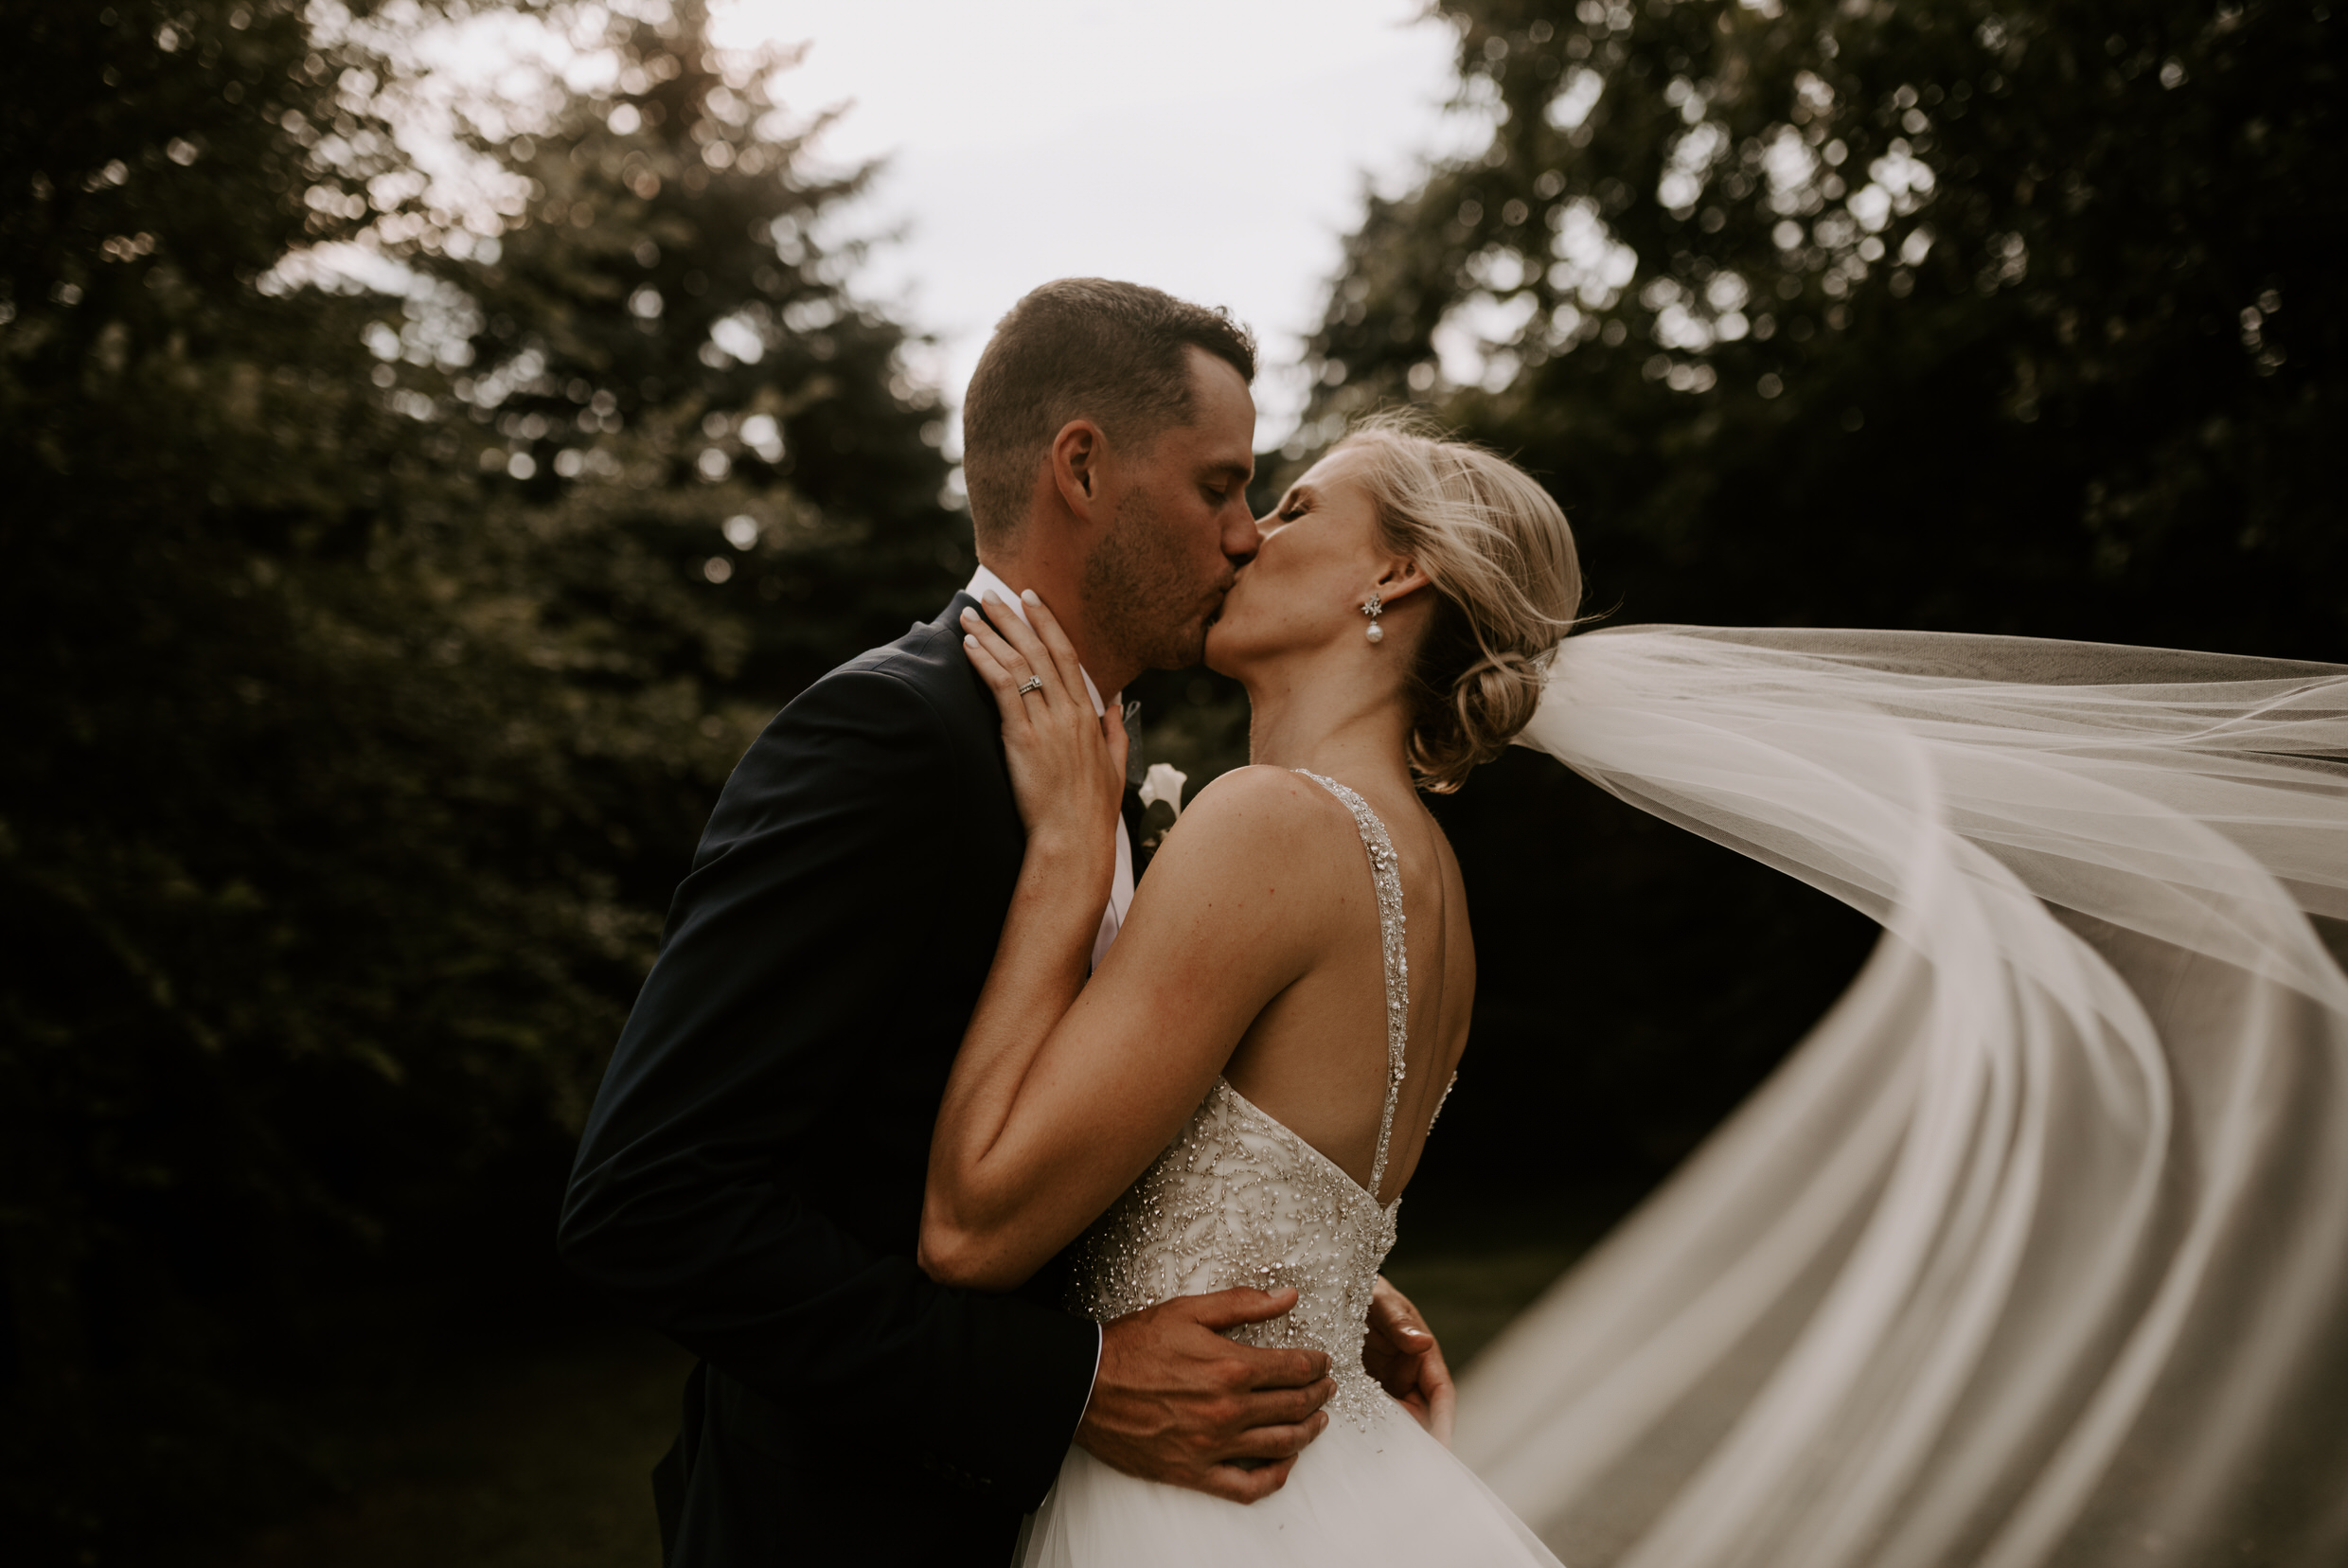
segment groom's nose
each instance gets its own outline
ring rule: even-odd
[[[1247,564],[1260,549],[1261,536],[1255,521],[1243,504],[1233,509],[1236,517],[1225,526],[1221,542],[1222,552],[1236,567]]]

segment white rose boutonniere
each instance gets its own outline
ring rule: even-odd
[[[1144,809],[1163,800],[1170,805],[1177,819],[1183,805],[1182,792],[1186,781],[1186,775],[1169,764],[1161,762],[1149,765],[1145,777],[1139,788],[1139,799]]]

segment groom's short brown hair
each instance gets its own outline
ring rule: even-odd
[[[998,325],[969,383],[964,408],[964,473],[975,533],[982,545],[1008,542],[1019,529],[1031,495],[1036,469],[1058,432],[1072,419],[1089,417],[1114,440],[1142,444],[1190,416],[1192,401],[1187,349],[1197,347],[1221,359],[1253,383],[1256,348],[1251,334],[1224,311],[1195,305],[1144,285],[1098,278],[1068,278],[1043,284],[1020,300]]]

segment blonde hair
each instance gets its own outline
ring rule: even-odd
[[[1416,652],[1406,689],[1414,708],[1407,757],[1423,788],[1438,793],[1456,790],[1473,768],[1497,757],[1532,718],[1542,691],[1548,657],[1573,625],[1583,593],[1572,528],[1556,501],[1523,470],[1483,447],[1448,437],[1421,415],[1400,409],[1367,416],[1331,450],[1359,453],[1385,546],[1416,561],[1435,587],[1436,612]]]

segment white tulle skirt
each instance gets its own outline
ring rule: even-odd
[[[1403,1568],[1556,1565],[1557,1560],[1469,1470],[1398,1409],[1368,1431],[1338,1419],[1300,1456],[1285,1488],[1261,1502],[1245,1506],[1117,1472],[1080,1449],[1071,1448],[1054,1487],[1023,1536],[1018,1560],[1025,1568],[1196,1568],[1209,1564],[1328,1565],[1332,1568]]]

